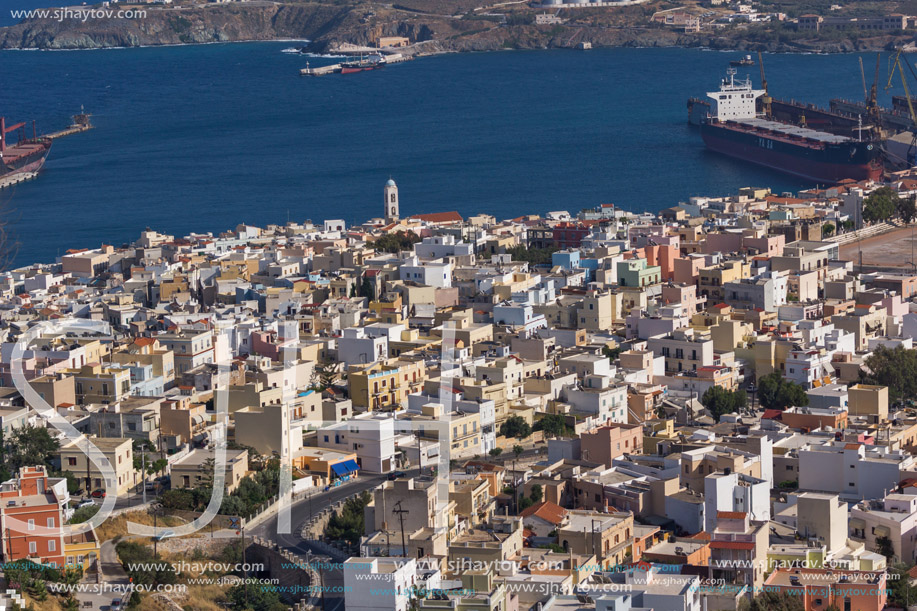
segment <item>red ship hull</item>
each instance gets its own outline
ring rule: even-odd
[[[752,140],[745,142],[731,138],[720,137],[715,129],[702,129],[702,138],[709,149],[729,156],[819,183],[834,184],[846,179],[861,180],[879,180],[883,171],[882,165],[875,163],[867,163],[859,164],[826,162],[822,160],[762,147]]]
[[[378,65],[372,65],[357,67],[350,67],[344,66],[341,70],[341,74],[348,74],[366,71],[381,69],[383,66],[376,64]]]

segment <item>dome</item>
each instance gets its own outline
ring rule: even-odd
[[[395,181],[394,180],[390,178],[386,183],[386,186],[389,187],[395,187],[396,185]]]

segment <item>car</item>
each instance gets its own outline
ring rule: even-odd
[[[406,477],[406,473],[402,471],[392,471],[388,476],[389,481],[393,481],[401,478]]]
[[[103,489],[96,489],[90,494],[94,498],[105,498],[107,494],[105,490]]]
[[[160,484],[157,482],[153,481],[151,482],[146,482],[145,485],[145,489],[148,491],[155,491],[159,488]]]
[[[80,509],[84,507],[91,506],[95,505],[95,502],[91,499],[83,499],[77,504],[76,509]]]
[[[154,538],[155,541],[160,542],[168,538],[176,536],[174,530],[165,530],[156,535]]]
[[[110,611],[123,611],[124,608],[122,600],[123,599],[117,598],[113,599],[109,607]]]

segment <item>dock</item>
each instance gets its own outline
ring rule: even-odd
[[[90,113],[86,113],[83,107],[81,107],[80,113],[72,116],[72,124],[63,130],[42,136],[52,140],[75,134],[84,132],[93,129],[90,119],[92,115]]]
[[[305,76],[320,76],[340,72],[342,68],[341,64],[334,64],[313,68],[309,67],[307,62],[307,67],[300,70],[300,75]]]
[[[0,190],[7,188],[34,178],[38,175],[38,172],[21,172],[0,179]]]
[[[306,67],[300,70],[300,76],[321,76],[329,74],[340,73],[342,69],[342,65],[340,63],[312,68],[307,61]],[[384,60],[384,64],[391,64],[414,60],[412,56],[399,53],[385,55]]]
[[[90,125],[73,125],[63,130],[62,130],[43,136],[49,139],[56,139],[75,134],[87,131],[93,129],[94,126]]]

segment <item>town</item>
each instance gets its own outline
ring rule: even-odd
[[[771,609],[882,611],[917,599],[917,262],[914,258],[917,173],[907,170],[882,179],[781,194],[751,187],[726,197],[695,197],[656,213],[639,213],[608,204],[508,219],[446,211],[405,215],[395,180],[383,184],[378,217],[356,226],[332,218],[177,237],[148,229],[132,244],[65,251],[55,263],[31,265],[0,273],[0,420],[3,435],[0,540],[7,606],[42,609],[244,609],[584,611]]]

